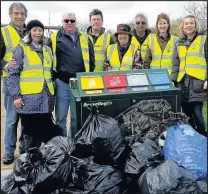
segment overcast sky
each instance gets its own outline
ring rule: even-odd
[[[108,29],[116,30],[117,24],[122,23],[127,23],[132,20],[137,13],[141,12],[145,14],[148,18],[150,27],[155,25],[157,15],[163,12],[169,14],[171,19],[175,19],[181,16],[184,16],[185,12],[184,5],[188,5],[188,1],[171,1],[173,2],[165,1],[117,1],[53,1],[22,1],[26,6],[28,10],[28,15],[26,23],[33,19],[37,19],[43,22],[44,25],[49,25],[49,10],[50,12],[50,25],[61,25],[62,17],[63,13],[68,12],[73,12],[77,15],[77,20],[81,22],[85,22],[89,21],[89,13],[95,8],[99,9],[103,12],[104,18],[104,22],[103,26]],[[1,24],[7,24],[10,20],[8,10],[10,5],[14,1],[1,1]]]

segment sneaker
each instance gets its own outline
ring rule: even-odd
[[[2,161],[3,164],[9,164],[13,163],[14,159],[14,154],[12,153],[13,154],[9,154],[5,153],[3,156]]]

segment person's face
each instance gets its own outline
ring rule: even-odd
[[[101,15],[92,15],[91,18],[90,23],[91,21],[91,25],[94,30],[100,30],[103,24],[102,18]]]
[[[72,15],[64,15],[62,21],[63,28],[66,33],[73,34],[75,32],[76,28],[76,18]]]
[[[13,8],[12,13],[10,15],[11,20],[14,25],[18,27],[23,27],[26,19],[25,11],[24,8]]]
[[[157,26],[160,33],[167,33],[169,25],[166,19],[160,19],[158,22]]]
[[[138,17],[135,19],[135,23],[134,27],[137,32],[145,32],[146,28],[147,30],[147,25],[144,18],[140,17]]]
[[[184,21],[183,30],[184,34],[188,35],[192,35],[196,30],[196,26],[194,18],[185,18]]]
[[[33,42],[36,43],[40,43],[41,42],[43,37],[43,33],[44,33],[42,28],[38,27],[33,27],[31,30],[31,37]]]
[[[120,45],[124,45],[128,44],[129,40],[130,39],[129,34],[125,33],[119,33],[118,36],[118,43],[119,41]]]

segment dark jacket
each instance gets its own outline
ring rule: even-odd
[[[149,29],[146,29],[145,31],[145,35],[143,37],[139,37],[137,34],[135,29],[130,33],[132,33],[134,37],[138,40],[140,44],[144,44],[143,43],[151,32]]]
[[[57,63],[57,77],[62,81],[66,83],[69,83],[69,79],[73,77],[76,77],[76,73],[79,72],[85,72],[85,68],[81,50],[80,42],[79,38],[80,34],[77,30],[74,35],[75,39],[73,42],[72,38],[69,35],[64,32],[63,27],[59,32],[58,30],[57,39],[56,51]],[[88,38],[89,54],[90,61],[89,62],[90,68],[90,72],[93,72],[95,67],[94,53],[93,46],[90,40]],[[48,41],[48,45],[52,50],[52,46],[51,37]]]
[[[93,40],[93,44],[95,44],[99,36],[100,36],[105,32],[105,28],[102,27],[99,35],[97,36],[91,34],[92,32],[92,28],[90,25],[87,29],[87,33],[89,36],[90,34]],[[110,45],[115,43],[111,35],[110,41]]]
[[[171,77],[171,80],[176,84],[174,85],[182,89],[182,97],[183,101],[193,102],[200,101],[207,101],[207,90],[203,90],[204,81],[198,79],[188,75],[187,73],[179,83],[177,83],[177,78],[179,73],[180,61],[179,56],[177,52],[177,48],[174,49],[176,49],[174,53],[173,60],[174,61],[173,66]],[[194,39],[189,40],[186,38],[182,38],[176,43],[179,45],[186,45],[188,49],[191,44],[199,34],[198,33],[192,38]],[[204,45],[205,57],[207,63],[208,61],[207,56],[208,58],[207,51],[207,38]]]

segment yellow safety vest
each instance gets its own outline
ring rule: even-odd
[[[132,37],[131,43],[135,44],[136,48],[139,48],[141,50],[141,54],[143,61],[145,59],[145,55],[148,47],[149,38],[151,34],[152,33],[150,33],[145,40],[142,45],[140,44],[138,40],[137,40],[135,36]]]
[[[44,83],[44,79],[46,82],[49,90],[52,95],[54,95],[54,86],[52,80],[51,74],[52,64],[53,58],[51,58],[52,54],[51,50],[48,46],[44,45],[43,48],[43,61],[42,63],[41,59],[36,52],[31,49],[30,47],[25,44],[21,42],[18,44],[23,47],[24,53],[24,59],[23,70],[21,71],[20,78],[20,91],[22,95],[31,94],[36,94],[40,93],[43,89]]]
[[[94,72],[98,72],[103,71],[103,62],[104,64],[106,50],[108,45],[110,45],[110,41],[111,35],[108,33],[103,33],[102,35],[98,37],[96,43],[94,44],[93,41],[93,39],[91,35],[89,35],[89,37],[91,41],[94,46],[95,63],[95,67]]]
[[[185,73],[198,79],[202,80],[206,80],[207,76],[207,65],[205,57],[204,48],[204,46],[207,36],[203,35],[201,37],[201,35],[197,37],[196,38],[187,50],[186,46],[177,46],[178,56],[179,54],[180,64],[179,73],[177,78],[177,82],[180,82],[185,74]]]
[[[80,37],[79,35],[81,49],[82,55],[84,62],[86,72],[89,72],[89,53],[88,40],[88,36],[82,32],[80,32]],[[54,56],[53,61],[53,69],[56,69],[57,63],[56,48],[57,38],[57,34],[59,33],[55,33],[51,35],[52,46],[53,56]]]
[[[157,40],[157,38],[155,34],[151,34],[149,42],[149,45],[148,45],[151,51],[152,55],[152,60],[150,66],[151,69],[163,68],[167,68],[168,70],[169,75],[171,74],[172,70],[173,62],[173,58],[175,45],[178,39],[178,37],[171,35],[170,39],[167,44],[163,52],[162,52],[159,44]]]
[[[134,55],[136,51],[136,48],[134,44],[130,44],[130,45],[127,51],[123,57],[122,61],[120,63],[118,47],[118,43],[115,44],[109,45],[107,48],[107,58],[109,61],[113,71],[120,70],[132,70],[133,61],[134,59]]]
[[[4,42],[5,43],[6,51],[4,56],[3,59],[4,60],[7,62],[8,62],[12,59],[13,55],[13,50],[18,44],[21,39],[21,38],[15,29],[11,25],[7,25],[9,26],[3,27],[2,26],[1,31]],[[8,73],[7,72],[3,70],[3,77],[7,77],[8,75]]]

